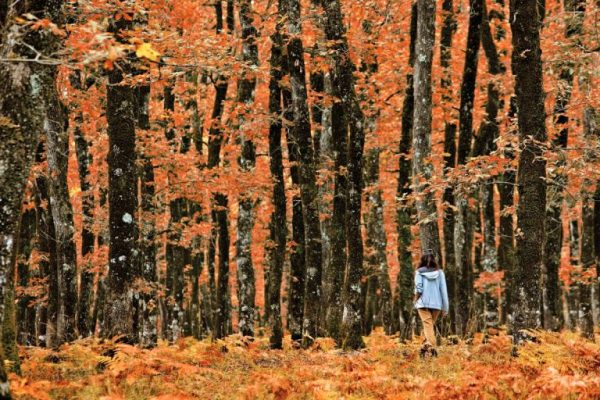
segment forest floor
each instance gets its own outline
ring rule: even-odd
[[[518,357],[513,357],[510,338],[504,334],[493,336],[484,344],[478,335],[472,342],[440,346],[438,359],[420,359],[418,355],[419,341],[401,345],[397,338],[386,336],[379,330],[366,338],[367,348],[363,351],[345,353],[334,348],[330,339],[318,340],[310,350],[293,349],[288,340],[283,351],[268,350],[268,337],[260,337],[251,342],[235,336],[215,342],[184,339],[171,346],[163,343],[153,350],[143,350],[132,346],[87,340],[64,346],[57,352],[41,348],[21,348],[21,376],[11,374],[11,386],[15,399],[294,399],[580,399],[600,399],[600,345],[584,341],[576,333],[566,332],[559,334],[536,332],[538,343],[528,343],[518,349]]]

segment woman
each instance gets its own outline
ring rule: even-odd
[[[421,258],[421,262],[415,274],[415,295],[414,293],[415,306],[422,321],[424,327],[425,341],[421,350],[421,357],[425,357],[429,352],[433,357],[437,356],[437,352],[435,348],[436,339],[434,331],[434,324],[441,311],[445,316],[448,312],[449,306],[445,276],[443,271],[438,267],[432,250],[426,250]]]

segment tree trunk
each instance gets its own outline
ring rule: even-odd
[[[271,349],[283,349],[283,328],[281,310],[281,286],[286,247],[286,202],[283,163],[283,149],[281,143],[282,125],[282,97],[280,84],[282,79],[284,58],[283,51],[283,39],[281,33],[281,23],[278,23],[275,33],[271,37],[272,43],[270,65],[269,100],[269,112],[272,118],[269,131],[269,145],[270,171],[273,182],[273,209],[270,225],[270,246],[268,252],[269,266],[267,288],[267,301],[265,305],[265,311],[268,315],[269,323],[271,329],[270,344]],[[280,0],[278,8],[281,16],[284,0]]]
[[[387,241],[383,216],[384,205],[382,195],[382,191],[379,187],[379,158],[381,149],[371,149],[367,155],[365,165],[366,176],[365,183],[368,187],[367,196],[369,209],[365,217],[367,258],[369,269],[366,274],[375,282],[375,295],[371,300],[375,302],[374,307],[375,312],[379,311],[380,315],[375,316],[382,324],[387,335],[392,333],[391,285],[388,271],[387,254]]]
[[[457,165],[464,165],[472,154],[473,122],[473,110],[481,33],[482,13],[482,0],[471,0],[465,59],[461,88],[459,116],[459,133],[457,153]],[[459,192],[455,192],[457,213],[456,214],[457,220],[455,224],[455,241],[456,269],[459,274],[458,294],[458,332],[462,335],[469,335],[469,322],[472,309],[472,296],[473,268],[471,259],[474,227],[474,222],[477,216],[469,205],[469,198],[472,189],[466,186]]]
[[[398,183],[396,195],[396,219],[398,238],[398,250],[399,272],[397,276],[396,289],[394,297],[394,308],[393,315],[402,341],[408,340],[412,337],[414,306],[412,299],[413,287],[413,272],[411,248],[412,238],[411,230],[413,209],[409,203],[411,176],[411,161],[410,157],[414,111],[414,98],[413,75],[408,73],[402,113],[402,121],[400,142],[399,146]],[[417,34],[417,22],[418,12],[417,3],[413,3],[411,13],[409,66],[414,67],[415,49]]]
[[[543,261],[543,246],[545,242],[546,178],[546,163],[543,154],[546,137],[542,67],[540,39],[541,18],[536,0],[524,0],[510,3],[510,15],[513,49],[512,60],[518,115],[519,140],[521,147],[518,171],[519,202],[517,212],[519,233],[516,243],[516,264],[513,279],[521,284],[513,287],[511,310],[511,330],[515,337],[515,342],[519,343],[524,338],[520,334],[521,329],[534,329],[540,327],[540,277]]]
[[[229,277],[229,237],[228,214],[228,200],[226,194],[216,193],[213,200],[213,208],[211,212],[213,222],[217,227],[214,232],[218,238],[213,235],[211,239],[212,245],[219,255],[218,274],[218,282],[213,283],[215,292],[214,297],[213,312],[213,337],[217,339],[222,338],[229,334],[230,306],[230,293],[228,281]],[[221,158],[220,152],[223,141],[223,133],[221,127],[221,120],[228,87],[228,80],[226,76],[220,75],[216,81],[216,93],[212,116],[212,122],[209,132],[208,155],[208,162],[207,167],[211,169],[215,168],[219,165]],[[221,1],[216,1],[215,6],[217,20],[216,29],[217,33],[221,33],[223,27]],[[227,0],[227,27],[229,31],[233,32],[233,1]],[[216,251],[214,251],[208,262],[210,267]]]
[[[593,291],[592,286],[598,281],[594,278],[597,271],[592,269],[596,261],[594,247],[595,235],[600,233],[594,231],[593,187],[593,183],[591,179],[585,178],[581,189],[582,209],[582,232],[581,255],[581,263],[582,271],[579,283],[579,324],[581,328],[581,335],[586,338],[594,342],[594,323],[593,319],[592,296]],[[584,138],[591,144],[593,140],[598,138],[600,131],[596,125],[596,117],[592,108],[587,107],[584,112],[583,121]],[[583,161],[587,163],[594,162],[594,154],[593,150],[586,150],[584,154]],[[584,91],[590,91],[588,79],[582,77],[580,80],[580,85]]]
[[[137,338],[133,337],[134,302],[132,285],[136,277],[138,254],[137,243],[138,233],[136,208],[138,204],[137,187],[137,174],[135,162],[135,95],[134,87],[123,84],[124,75],[133,72],[129,60],[125,59],[119,68],[114,68],[109,74],[109,83],[107,87],[107,112],[109,144],[108,163],[109,187],[108,192],[109,214],[109,269],[104,283],[105,287],[103,307],[102,336],[108,338],[123,335],[132,342]],[[123,18],[113,23],[115,35],[119,36],[120,32],[131,28],[132,23]]]
[[[453,207],[455,201],[453,187],[449,184],[444,191],[443,197],[444,209],[443,225],[444,241],[444,262],[449,296],[451,300],[449,326],[451,332],[456,333],[457,305],[457,296],[456,291],[458,272],[456,268],[456,259],[454,249],[454,235],[455,217]],[[453,98],[451,91],[452,84],[451,59],[452,40],[457,27],[456,19],[454,13],[453,0],[444,0],[442,4],[443,18],[443,24],[441,29],[440,50],[440,64],[442,68],[442,77],[440,83],[442,94],[443,103],[448,105],[452,104]],[[455,121],[451,119],[445,122],[444,133],[444,168],[446,173],[456,167],[456,136],[457,126]],[[448,110],[445,118],[451,117]]]
[[[566,164],[566,155],[564,151],[568,141],[568,124],[567,107],[571,97],[574,75],[573,71],[574,67],[571,61],[565,60],[560,70],[557,96],[553,111],[553,121],[558,132],[557,136],[552,140],[552,151],[559,154],[554,166],[548,167],[549,183],[547,198],[546,223],[547,240],[544,249],[543,281],[544,285],[542,289],[543,316],[543,325],[545,329],[559,330],[563,324],[561,313],[560,293],[561,294],[559,271],[563,236],[562,231],[562,207],[564,199],[564,188],[567,184],[567,174],[563,171]],[[579,0],[565,0],[565,9],[570,13],[565,34],[566,39],[572,41],[575,35],[579,36],[582,32],[583,13],[585,9],[585,1]]]
[[[241,151],[238,163],[242,173],[249,173],[253,171],[256,163],[256,152],[254,144],[251,138],[246,137],[244,123],[247,114],[251,113],[254,100],[254,93],[256,86],[256,78],[252,76],[252,70],[258,68],[258,50],[255,40],[258,33],[253,25],[252,5],[250,0],[240,0],[239,17],[242,28],[242,60],[245,66],[238,84],[238,96],[237,100],[242,109],[239,117],[239,128]],[[243,336],[254,336],[255,302],[255,284],[254,269],[251,256],[252,230],[254,223],[253,209],[254,201],[249,193],[243,193],[239,200],[236,249],[239,310],[239,319],[238,324],[240,332]]]
[[[437,260],[441,260],[440,244],[434,194],[429,184],[433,173],[433,166],[430,160],[431,150],[432,108],[432,66],[433,48],[435,40],[435,2],[431,0],[417,0],[418,9],[414,72],[414,97],[419,100],[414,102],[414,119],[412,143],[413,147],[412,167],[413,171],[413,182],[418,196],[416,202],[420,232],[421,246],[423,250],[432,249]]]
[[[322,255],[321,237],[316,179],[316,170],[309,114],[305,74],[303,45],[300,37],[301,33],[300,0],[288,0],[287,7],[287,27],[290,38],[287,45],[289,70],[292,96],[292,103],[294,114],[294,122],[292,140],[297,143],[296,156],[299,162],[300,194],[302,200],[303,218],[305,230],[305,249],[306,271],[303,326],[302,330],[303,346],[308,347],[318,335],[318,331],[321,303]]]
[[[76,250],[74,235],[75,231],[73,219],[73,212],[67,184],[69,144],[69,136],[67,128],[68,118],[66,107],[60,102],[57,90],[53,87],[49,87],[47,95],[47,115],[44,124],[46,135],[46,148],[48,164],[49,188],[50,200],[55,228],[56,250],[59,292],[59,306],[57,318],[57,345],[74,340],[76,336],[77,275]]]
[[[22,214],[20,224],[19,243],[17,255],[16,259],[17,263],[17,285],[23,288],[27,288],[32,282],[32,278],[34,278],[35,270],[30,267],[30,257],[33,249],[36,226],[36,209],[27,207]],[[35,345],[36,338],[34,333],[34,329],[36,314],[35,308],[30,303],[36,298],[27,294],[23,294],[17,298],[16,322],[17,320],[17,342],[22,345],[30,346]],[[26,202],[30,204],[35,200],[31,198]]]
[[[149,157],[144,154],[140,154],[141,166],[138,171],[141,189],[140,193],[141,197],[139,206],[140,214],[140,221],[139,244],[140,248],[139,271],[141,275],[141,284],[145,289],[138,294],[136,328],[139,345],[145,348],[151,348],[156,346],[158,338],[158,302],[156,285],[158,280],[156,258],[158,250],[155,242],[157,234],[155,216],[156,211],[154,167]],[[136,103],[135,110],[138,129],[150,130],[149,112],[150,86],[143,85],[135,88],[135,95]]]
[[[92,325],[92,320],[91,315],[94,293],[94,272],[92,272],[93,267],[90,258],[94,250],[94,234],[92,230],[93,218],[94,198],[88,178],[90,174],[89,169],[92,163],[92,157],[89,150],[90,144],[84,136],[79,125],[75,129],[75,148],[78,164],[79,179],[81,190],[83,194],[82,199],[83,225],[81,235],[81,254],[83,263],[80,267],[80,294],[78,298],[77,309],[78,334],[83,337],[93,336],[96,327]],[[82,123],[80,114],[78,123]]]
[[[34,157],[39,134],[43,129],[43,122],[46,114],[44,97],[45,88],[54,86],[56,71],[56,67],[38,63],[22,62],[10,62],[0,64],[0,281],[6,282],[8,269],[14,249],[16,231],[25,185]],[[0,39],[0,57],[5,58],[9,55],[16,58],[31,59],[35,57],[32,48],[46,54],[53,54],[62,45],[59,37],[47,32],[43,29],[22,31],[12,22],[15,15],[33,12],[40,18],[46,18],[61,26],[63,1],[43,1],[35,4],[23,3],[6,4],[0,17],[0,30],[7,35]],[[4,366],[0,364],[0,399],[10,399],[10,390]],[[0,320],[3,320],[4,288],[0,287]]]

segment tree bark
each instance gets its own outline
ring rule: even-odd
[[[513,279],[521,284],[513,286],[510,325],[516,344],[523,340],[521,329],[534,329],[540,327],[540,277],[543,261],[543,246],[545,239],[546,181],[546,163],[543,154],[546,136],[542,67],[540,40],[541,18],[536,0],[511,1],[510,16],[513,48],[512,61],[512,69],[515,76],[515,87],[518,115],[519,140],[521,148],[519,159],[518,176],[519,200],[517,212],[519,234],[516,241],[516,264]]]
[[[444,191],[443,197],[444,209],[443,225],[444,241],[444,262],[449,296],[451,300],[449,328],[451,332],[456,332],[457,306],[457,298],[456,291],[458,272],[456,268],[456,259],[454,249],[454,235],[455,217],[453,207],[455,201],[453,187],[449,184]],[[442,68],[442,77],[440,83],[442,94],[443,104],[452,104],[453,98],[451,91],[452,84],[451,59],[452,38],[457,28],[453,0],[444,0],[442,4],[443,18],[443,24],[441,29],[440,50],[440,64]],[[445,121],[444,134],[444,168],[446,173],[456,166],[456,136],[457,126],[455,120]]]
[[[218,281],[214,283],[215,289],[213,309],[213,337],[217,339],[225,337],[229,334],[230,308],[229,271],[229,235],[228,212],[228,197],[221,193],[215,193],[213,201],[213,208],[211,212],[213,222],[217,227],[214,231],[217,237],[213,236],[211,240],[219,254],[218,275]],[[228,77],[221,75],[216,80],[216,93],[212,115],[212,122],[209,132],[208,155],[208,162],[207,167],[211,169],[218,167],[221,159],[221,147],[224,139],[221,124],[224,102],[226,98],[228,86]],[[226,21],[228,29],[231,33],[234,29],[233,0],[228,0]],[[221,1],[216,1],[215,6],[217,20],[216,29],[217,33],[221,33],[223,27]],[[215,251],[209,259],[209,268],[214,257]]]
[[[252,5],[250,0],[240,0],[239,17],[242,28],[242,60],[245,66],[238,84],[238,101],[242,110],[239,119],[239,128],[241,151],[238,163],[242,173],[249,173],[253,171],[256,163],[256,152],[254,144],[251,138],[247,137],[245,133],[244,122],[247,114],[251,113],[251,108],[254,101],[254,93],[256,86],[256,78],[252,76],[252,70],[257,68],[259,63],[256,41],[257,32],[253,24]],[[240,332],[243,336],[254,336],[255,302],[255,292],[256,294],[254,271],[251,254],[252,236],[252,230],[254,223],[253,209],[254,201],[249,193],[243,193],[239,200],[239,208],[237,226],[237,232],[236,251],[239,310],[239,317],[238,324]]]
[[[281,287],[286,248],[286,203],[283,161],[283,149],[281,144],[282,128],[282,103],[281,82],[283,75],[283,65],[284,61],[281,19],[284,0],[280,0],[278,5],[280,18],[277,24],[275,33],[271,37],[272,43],[270,65],[269,100],[269,112],[272,118],[269,129],[269,145],[270,171],[273,182],[273,209],[270,225],[270,245],[268,253],[269,265],[267,288],[267,301],[265,307],[269,320],[269,327],[271,328],[270,345],[271,349],[283,349],[283,328],[281,310]]]
[[[78,332],[80,336],[85,337],[92,336],[95,330],[91,320],[91,314],[93,302],[94,290],[94,274],[91,270],[93,266],[88,258],[94,252],[94,234],[92,230],[93,218],[94,198],[88,178],[90,174],[89,169],[92,163],[92,157],[89,151],[90,144],[84,136],[79,125],[75,130],[75,147],[78,164],[79,177],[81,190],[83,194],[82,199],[83,225],[81,235],[82,239],[81,248],[81,255],[84,263],[80,267],[80,273],[81,287],[77,305],[77,316]]]
[[[46,134],[46,148],[48,164],[48,177],[50,201],[55,229],[57,268],[58,273],[59,301],[57,320],[57,345],[74,340],[76,336],[77,275],[76,250],[74,235],[75,231],[73,219],[73,213],[67,182],[69,145],[68,118],[66,107],[59,100],[57,89],[49,86],[47,94],[47,114],[44,123]]]
[[[318,330],[320,313],[322,269],[322,252],[318,200],[318,192],[316,182],[316,170],[308,106],[303,49],[303,45],[300,37],[301,33],[300,2],[296,0],[288,0],[287,7],[287,26],[290,39],[287,44],[288,60],[292,97],[292,104],[294,115],[294,122],[292,139],[297,143],[296,156],[299,162],[300,194],[302,200],[303,218],[305,230],[305,254],[306,266],[303,329],[302,327],[303,346],[308,347],[318,335]]]
[[[16,229],[25,185],[34,157],[39,134],[43,129],[45,110],[44,92],[46,87],[51,87],[55,82],[56,67],[42,64],[25,62],[10,62],[0,64],[0,230],[0,281],[6,282],[8,269],[15,242]],[[31,59],[35,57],[31,48],[36,49],[44,54],[51,54],[59,48],[61,44],[59,37],[41,29],[24,31],[12,24],[13,16],[32,12],[39,18],[47,18],[61,26],[63,1],[56,1],[44,1],[33,4],[24,2],[4,5],[0,17],[0,30],[3,34],[0,40],[0,56],[4,58],[13,54],[18,58]],[[4,366],[0,364],[0,399],[10,399],[10,390]],[[4,305],[4,287],[0,287],[0,305]],[[0,321],[4,316],[4,309],[0,306]]]
[[[135,163],[135,145],[136,141],[135,130],[135,88],[122,82],[126,74],[132,73],[131,60],[125,58],[119,67],[110,71],[107,89],[107,113],[109,143],[108,164],[109,186],[108,192],[109,214],[109,270],[104,282],[105,286],[103,307],[102,336],[109,338],[123,335],[130,343],[136,340],[133,336],[134,296],[133,283],[136,277],[138,257],[137,240],[138,236],[137,207],[138,203],[137,192],[137,173]],[[113,22],[113,31],[118,40],[125,40],[119,36],[123,30],[131,29],[132,23],[123,18]]]
[[[455,199],[457,211],[454,236],[455,240],[456,269],[459,275],[459,282],[457,290],[458,302],[458,333],[464,336],[469,334],[469,322],[472,309],[473,280],[472,251],[474,223],[478,215],[471,209],[468,198],[471,194],[472,189],[465,186],[459,192],[455,192]],[[481,33],[482,13],[482,0],[471,0],[465,59],[461,88],[459,116],[459,132],[457,154],[457,165],[464,165],[473,151],[472,141],[473,137],[473,115],[472,111],[474,100]]]
[[[368,212],[365,216],[366,234],[366,257],[369,269],[366,274],[373,282],[375,292],[372,296],[374,318],[379,320],[387,334],[392,334],[392,316],[391,287],[388,269],[387,256],[387,241],[383,216],[384,205],[382,195],[382,191],[379,187],[379,160],[381,149],[376,148],[369,151],[366,158],[365,167],[365,183],[367,187]]]
[[[412,338],[413,318],[413,311],[414,305],[412,300],[413,286],[413,272],[411,248],[412,236],[411,230],[413,210],[408,198],[412,192],[410,187],[411,179],[411,162],[410,155],[411,151],[414,107],[414,95],[413,78],[412,71],[406,77],[407,81],[402,113],[401,137],[399,146],[398,183],[396,195],[396,219],[398,238],[398,250],[399,272],[397,276],[393,315],[400,333],[400,338],[404,341]],[[415,49],[417,34],[417,22],[418,12],[417,3],[413,3],[411,12],[409,66],[414,68]]]
[[[416,203],[420,232],[421,246],[423,250],[431,249],[435,255],[437,260],[441,260],[440,242],[439,238],[436,207],[433,190],[429,185],[433,172],[433,165],[429,159],[431,154],[432,104],[432,68],[433,48],[435,40],[435,2],[431,0],[418,0],[417,34],[416,39],[414,71],[414,97],[419,100],[414,102],[414,116],[412,144],[413,148],[412,168],[413,172],[413,182],[417,195]]]
[[[558,131],[557,135],[552,141],[551,145],[553,152],[558,153],[558,158],[555,163],[548,168],[549,182],[547,197],[546,224],[547,240],[544,248],[543,285],[542,289],[543,325],[545,329],[558,330],[563,326],[561,311],[561,292],[559,272],[563,235],[562,230],[562,207],[564,200],[564,188],[567,184],[567,176],[563,171],[567,160],[564,151],[568,141],[568,125],[567,106],[570,101],[574,76],[573,69],[573,62],[565,60],[560,70],[557,96],[553,111],[553,122]],[[577,0],[565,0],[565,8],[570,14],[567,20],[567,26],[565,34],[567,41],[574,42],[573,37],[582,34],[583,13],[585,9],[585,1]]]

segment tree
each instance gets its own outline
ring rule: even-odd
[[[456,296],[457,278],[459,272],[456,268],[456,259],[454,249],[455,216],[452,207],[455,201],[453,188],[450,184],[445,188],[442,200],[445,206],[443,219],[444,245],[444,258],[449,297],[452,301],[450,311],[450,327],[452,332],[456,332],[457,306]],[[443,102],[446,106],[452,103],[453,98],[452,94],[451,53],[453,35],[457,28],[456,19],[454,15],[454,6],[452,0],[446,0],[442,2],[443,20],[440,41],[440,66],[442,67],[443,75],[440,81],[440,87],[443,91]],[[456,122],[451,119],[446,121],[444,127],[444,167],[447,174],[456,166],[456,133],[457,127]]]
[[[470,0],[470,7],[465,59],[460,95],[459,124],[459,132],[457,154],[457,165],[464,165],[473,152],[473,110],[481,32],[482,10],[482,0]],[[457,291],[459,316],[458,331],[463,335],[468,335],[467,328],[472,308],[471,302],[473,287],[473,268],[471,259],[474,227],[477,213],[470,209],[469,198],[472,189],[465,185],[460,193],[455,193],[455,198],[457,211],[454,235],[455,239],[455,258],[460,277]]]
[[[238,101],[242,110],[239,119],[239,124],[241,152],[238,162],[241,171],[245,173],[251,172],[254,168],[256,163],[256,152],[254,143],[251,137],[247,137],[244,126],[245,119],[251,112],[256,84],[256,78],[252,76],[253,70],[258,67],[258,49],[256,43],[257,31],[253,24],[252,5],[250,0],[240,0],[239,17],[242,28],[242,60],[246,66],[238,85]],[[243,336],[254,336],[255,304],[255,285],[254,268],[251,254],[254,199],[248,194],[242,194],[239,201],[239,211],[237,225],[237,240],[236,244],[239,309],[239,329]]]
[[[512,59],[512,71],[515,77],[515,88],[517,108],[520,150],[518,172],[518,181],[519,199],[517,211],[517,228],[519,232],[516,239],[516,262],[513,279],[520,284],[512,286],[510,319],[512,332],[517,343],[523,340],[521,329],[534,329],[540,326],[540,286],[539,281],[543,260],[543,246],[545,239],[546,181],[546,162],[543,156],[546,135],[540,33],[542,18],[537,2],[532,0],[512,1],[510,7],[510,18],[513,48]]]
[[[136,141],[135,128],[135,91],[133,86],[125,81],[132,72],[131,54],[121,61],[119,68],[114,68],[109,72],[107,90],[107,112],[109,142],[108,165],[109,186],[108,191],[109,215],[109,268],[105,283],[106,287],[104,302],[102,336],[109,338],[124,335],[132,342],[134,309],[133,300],[133,285],[138,258],[137,239],[138,235],[137,218],[137,172],[135,164],[135,145]],[[112,21],[112,29],[117,41],[125,41],[124,32],[132,28],[133,14],[130,17]]]
[[[564,199],[564,188],[567,184],[567,176],[563,171],[567,161],[564,150],[567,145],[569,133],[567,107],[571,97],[574,77],[574,63],[570,60],[564,60],[560,69],[558,90],[556,102],[553,109],[553,121],[558,133],[551,142],[551,146],[559,157],[554,164],[550,163],[548,170],[549,181],[547,197],[546,226],[547,237],[544,249],[544,258],[543,277],[544,285],[542,289],[543,325],[545,329],[559,330],[563,324],[561,312],[560,295],[561,291],[559,273],[563,235],[562,220],[561,216]],[[585,8],[585,2],[578,0],[566,0],[564,4],[567,11],[573,14],[568,17],[565,35],[567,40],[577,44],[583,29],[583,16]]]
[[[431,152],[432,106],[432,77],[431,73],[434,41],[435,43],[435,2],[430,0],[417,0],[418,12],[414,67],[414,98],[419,100],[414,103],[412,142],[413,152],[412,164],[418,222],[420,229],[421,248],[426,249],[432,249],[437,259],[441,259],[440,243],[433,190],[429,183],[433,173],[433,167],[429,159]]]
[[[68,111],[59,99],[57,89],[53,85],[48,87],[46,95],[47,113],[44,126],[46,131],[46,147],[48,166],[49,195],[53,217],[55,236],[56,265],[50,267],[57,269],[59,299],[57,321],[56,346],[76,339],[77,272],[76,251],[74,235],[75,231],[72,206],[69,197],[67,181],[69,145],[68,118]]]
[[[283,63],[285,62],[283,52],[283,39],[281,33],[281,16],[283,16],[282,8],[286,0],[279,0],[278,8],[280,17],[278,21],[275,33],[271,37],[272,42],[270,63],[269,102],[269,110],[272,119],[269,129],[269,146],[270,170],[273,181],[273,209],[270,225],[270,241],[268,281],[266,285],[267,295],[267,301],[265,307],[269,320],[269,325],[271,329],[270,344],[271,348],[278,349],[283,349],[283,330],[281,310],[281,286],[286,247],[286,201],[283,162],[283,149],[281,143],[282,125],[282,91],[280,86],[283,75]]]
[[[294,122],[292,140],[296,142],[296,152],[295,156],[299,163],[299,172],[300,194],[302,200],[303,220],[305,231],[305,257],[306,263],[303,334],[303,346],[308,347],[318,335],[321,293],[322,251],[316,180],[316,170],[314,156],[314,150],[311,133],[306,84],[303,46],[300,35],[302,31],[300,16],[300,4],[298,0],[288,0],[286,9],[288,18],[287,25],[289,40],[287,44],[288,64],[291,88],[291,98],[294,115]]]
[[[412,255],[410,248],[413,237],[411,231],[413,209],[410,205],[409,198],[412,192],[410,185],[411,181],[411,161],[410,157],[414,111],[414,79],[413,74],[417,29],[417,20],[418,12],[417,3],[413,3],[411,10],[409,55],[409,65],[410,71],[406,77],[406,88],[403,102],[401,132],[399,147],[398,180],[396,194],[396,221],[398,237],[398,259],[400,270],[397,276],[396,289],[394,296],[394,317],[398,324],[402,341],[412,338],[413,301],[412,303],[413,281]]]

